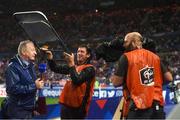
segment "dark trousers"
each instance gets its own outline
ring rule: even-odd
[[[130,108],[127,119],[165,119],[165,114],[163,106],[160,106],[159,103],[160,102],[154,101],[152,106],[151,108],[140,110],[142,109],[137,109],[134,103],[133,104]]]
[[[1,107],[2,119],[32,119],[32,110],[26,110],[21,107],[20,107],[13,103],[7,103],[7,101],[3,101],[3,104],[2,102]]]
[[[85,119],[86,115],[86,113],[79,108],[73,108],[65,105],[61,105],[61,114],[60,112],[61,116],[60,114],[61,118],[62,119]]]

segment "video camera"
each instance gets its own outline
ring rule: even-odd
[[[97,46],[95,50],[96,59],[99,60],[101,58],[105,60],[107,62],[113,62],[117,61],[124,52],[125,48],[123,46],[123,39],[119,37],[116,37],[116,38],[109,42],[104,42]]]
[[[122,37],[116,37],[116,38],[109,42],[104,42],[97,46],[95,50],[96,59],[99,60],[101,58],[105,60],[107,62],[114,62],[118,60],[123,53],[124,53],[125,49],[123,46],[124,41]],[[156,48],[155,50],[156,45],[154,41],[153,40],[148,38],[144,38],[143,41],[143,48],[155,53],[156,53]]]

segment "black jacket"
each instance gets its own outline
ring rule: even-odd
[[[64,64],[58,65],[52,60],[48,60],[48,62],[50,69],[54,72],[62,74],[70,74],[70,76],[74,85],[75,83],[76,85],[81,84],[87,80],[92,80],[92,79],[95,75],[95,68],[91,66],[92,67],[88,67],[81,71],[81,73],[77,73],[76,69],[74,68],[76,67],[69,67],[68,65]]]

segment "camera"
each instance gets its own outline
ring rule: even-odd
[[[116,37],[116,38],[109,42],[104,42],[97,46],[95,50],[96,59],[99,60],[101,58],[105,60],[107,62],[113,62],[117,61],[124,52],[125,48],[123,46],[123,39],[119,37]]]

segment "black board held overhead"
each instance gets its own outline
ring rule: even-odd
[[[57,42],[60,47],[57,48],[62,50],[54,50],[57,51],[64,51],[70,53],[70,52],[63,40],[62,37],[59,36],[56,31],[48,20],[46,16],[40,11],[27,11],[23,12],[17,12],[13,14],[13,16],[17,22],[22,28],[26,33],[28,36],[37,46],[39,49],[39,46],[50,42]]]

